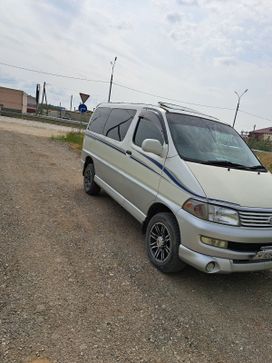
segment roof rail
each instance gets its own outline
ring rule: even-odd
[[[177,110],[185,112],[192,113],[208,117],[213,119],[218,120],[216,117],[205,114],[193,109],[179,105],[171,103],[165,102],[163,102],[159,101],[158,103],[160,107],[166,110],[170,110],[169,109],[173,110]]]

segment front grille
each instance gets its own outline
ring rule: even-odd
[[[240,220],[241,226],[247,227],[262,228],[272,228],[272,211],[269,212],[265,211],[239,211]]]
[[[237,264],[250,264],[254,263],[254,264],[267,262],[271,262],[271,260],[236,260],[238,259],[232,261],[234,262],[232,263]]]
[[[270,243],[246,243],[232,242],[228,242],[228,249],[232,250],[232,251],[248,253],[246,252],[254,252],[256,253],[261,250],[262,247],[270,247],[270,245],[272,250],[272,242]]]

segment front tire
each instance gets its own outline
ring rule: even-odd
[[[148,224],[146,234],[146,241],[147,253],[149,258],[151,262],[156,268],[165,273],[177,272],[181,270],[185,267],[185,263],[180,260],[178,253],[180,242],[180,233],[178,225],[176,220],[174,216],[170,213],[158,213],[152,217]]]
[[[85,168],[83,176],[84,176],[83,180],[84,188],[85,192],[90,195],[98,195],[100,191],[100,187],[94,182],[95,171],[93,163],[89,163]]]

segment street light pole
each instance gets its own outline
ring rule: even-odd
[[[237,94],[238,99],[236,107],[234,119],[233,124],[233,128],[234,128],[236,120],[237,115],[240,105],[240,100],[243,95],[249,90],[247,89],[240,95],[235,91],[236,96]]]
[[[110,80],[109,93],[108,98],[108,102],[110,102],[111,96],[112,87],[113,81],[113,76],[114,72],[115,64],[117,60],[117,57],[115,57],[113,62],[111,62],[112,68]]]

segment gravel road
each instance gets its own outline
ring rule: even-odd
[[[189,267],[180,274],[164,275],[151,266],[147,259],[140,225],[124,210],[106,195],[102,193],[99,197],[89,197],[83,192],[79,155],[64,145],[44,137],[22,132],[21,128],[6,129],[2,124],[0,131],[0,342],[0,363],[85,363],[144,362],[148,363],[197,362],[248,362],[271,362],[272,352],[271,314],[272,310],[272,272],[213,276],[203,274]]]

